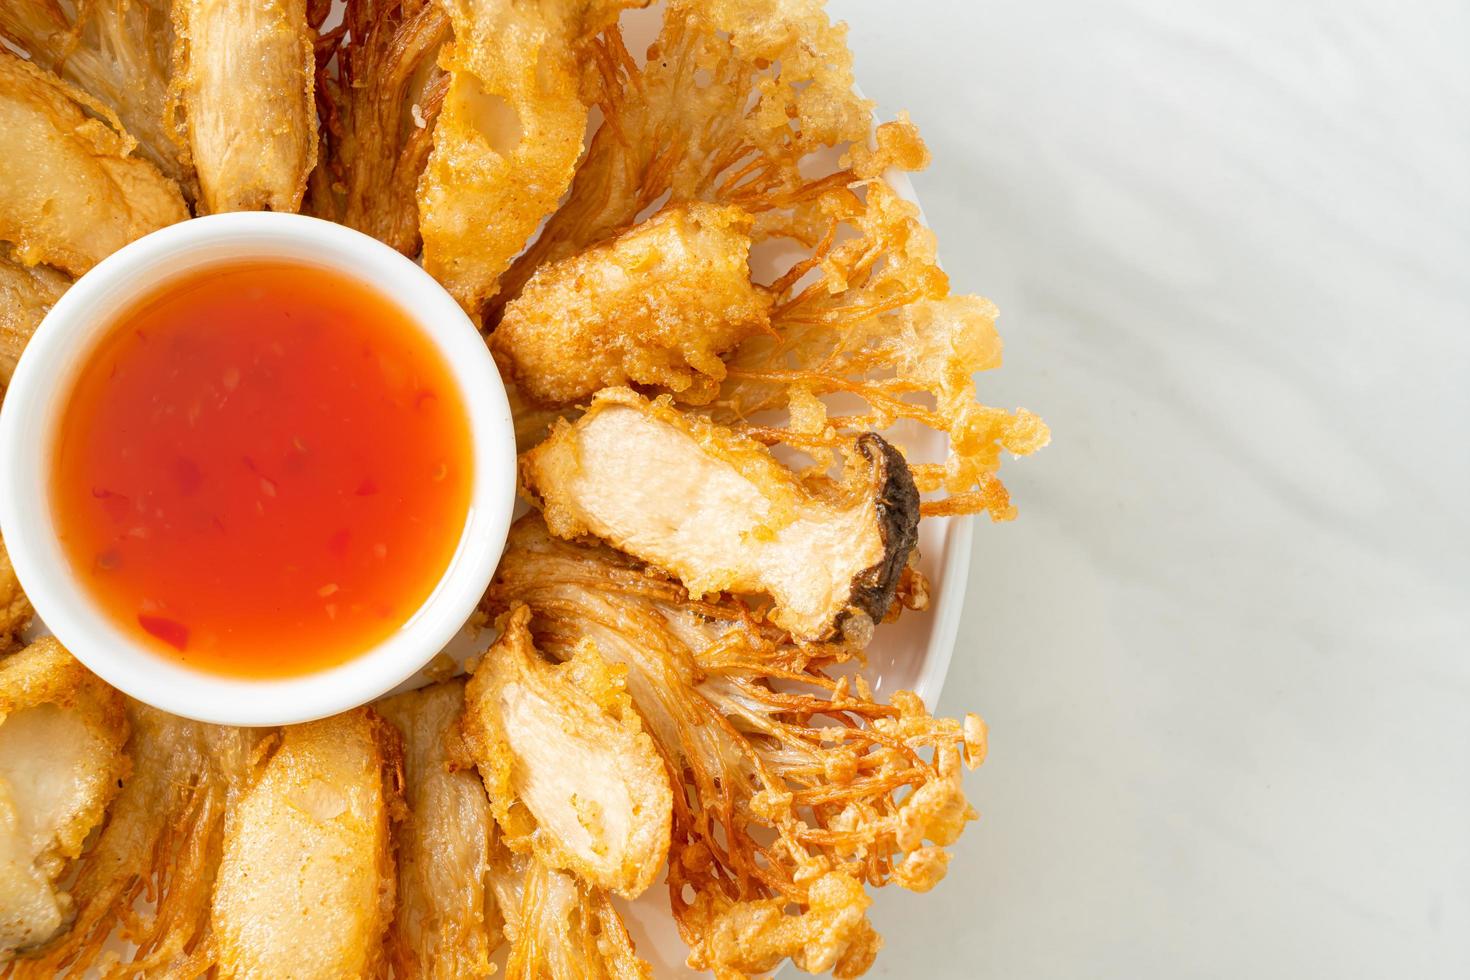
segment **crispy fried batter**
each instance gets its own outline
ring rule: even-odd
[[[485,603],[493,614],[524,601],[535,612],[531,624],[539,649],[564,659],[589,640],[611,661],[628,666],[627,688],[666,761],[676,788],[668,884],[671,904],[697,968],[761,971],[788,955],[804,969],[857,976],[870,961],[878,940],[860,910],[861,882],[927,890],[945,871],[938,849],[953,843],[974,812],[963,797],[961,763],[978,764],[984,753],[983,725],[972,716],[962,723],[931,717],[915,695],[899,691],[888,705],[875,701],[861,679],[834,678],[822,669],[851,655],[844,647],[789,646],[782,633],[728,597],[696,602],[676,583],[607,548],[573,544],[552,538],[536,514],[518,520]]]
[[[400,808],[401,748],[398,732],[366,707],[326,719],[284,728],[279,746],[227,816],[223,854],[211,904],[211,919],[220,977],[343,980],[376,976],[384,964],[383,937],[393,917],[395,882],[389,818]]]
[[[140,152],[166,176],[190,190],[193,176],[185,144],[178,137],[168,98],[172,28],[167,0],[8,0],[0,5],[0,34],[29,53],[35,64],[58,75],[116,111],[126,131],[138,140]]]
[[[396,978],[441,978],[445,980],[488,976],[493,970],[489,958],[500,942],[501,915],[487,887],[490,843],[495,830],[485,790],[474,772],[452,769],[446,740],[460,740],[459,720],[464,706],[464,681],[453,680],[377,702],[376,709],[401,732],[404,740],[405,795],[409,814],[395,829],[397,869],[397,908],[388,939],[388,954]]]
[[[772,619],[802,641],[824,640],[841,631],[861,645],[892,604],[900,575],[916,544],[918,498],[902,456],[874,433],[859,439],[843,486],[801,481],[757,442],[674,408],[664,398],[652,403],[628,389],[608,389],[598,394],[587,412],[574,423],[559,423],[545,442],[521,457],[522,484],[543,506],[550,531],[567,539],[590,533],[675,575],[695,594],[725,590],[770,595],[774,601]]]
[[[541,404],[560,405],[582,400],[605,386],[634,384],[663,387],[689,403],[712,399],[726,373],[720,357],[748,337],[768,327],[769,295],[751,283],[748,263],[750,218],[743,210],[695,202],[670,208],[608,241],[559,262],[542,266],[506,311],[492,338],[493,347],[523,392]]]
[[[317,130],[314,97],[314,34],[307,21],[307,0],[256,0],[246,3],[229,0],[174,0],[173,13],[176,36],[173,90],[182,107],[184,125],[200,186],[200,208],[206,212],[249,210],[295,211],[299,207],[317,155]]]
[[[819,876],[806,889],[801,911],[794,915],[786,913],[790,901],[784,897],[736,903],[712,917],[708,931],[692,948],[689,965],[699,968],[712,968],[730,977],[768,973],[789,958],[797,968],[810,973],[831,972],[835,978],[860,977],[872,964],[883,942],[866,918],[866,909],[872,902],[857,879],[834,871]]]
[[[214,726],[182,719],[129,699],[126,706],[133,733],[126,747],[134,768],[111,807],[99,838],[81,858],[74,892],[77,914],[70,929],[30,959],[18,960],[12,967],[15,980],[44,980],[60,975],[83,977],[115,956],[102,950],[109,937],[119,932],[135,948],[116,972],[125,976],[193,977],[203,972],[213,961],[208,936],[209,896],[215,882],[226,803],[245,786],[261,734],[256,730]],[[157,906],[147,915],[138,914],[137,905],[146,896]]]
[[[0,248],[0,389],[8,385],[17,362],[32,334],[45,315],[70,285],[69,278],[49,267],[41,265],[28,267],[12,259],[6,250]],[[3,590],[0,590],[0,609],[3,609]]]
[[[554,424],[568,413],[561,409],[542,408],[532,405],[510,378],[504,375],[506,390],[513,420],[518,451],[527,451],[544,440]]]
[[[3,540],[0,537],[0,655],[7,653],[20,641],[21,635],[32,619],[33,611],[16,576]]]
[[[886,429],[904,419],[947,433],[950,447],[946,461],[913,465],[914,478],[921,492],[945,491],[947,496],[923,503],[926,516],[987,511],[994,520],[1011,519],[1016,511],[996,473],[1003,451],[1022,456],[1046,446],[1050,432],[1040,419],[1025,410],[1009,412],[982,405],[976,398],[973,373],[999,366],[1001,345],[994,328],[995,306],[978,296],[948,296],[948,281],[936,263],[933,235],[920,222],[917,207],[901,199],[881,180],[872,180],[861,203],[846,191],[825,197],[832,230],[817,251],[819,277],[803,289],[787,281],[772,317],[773,336],[755,336],[730,358],[726,384],[710,414],[767,442],[782,442],[808,452],[822,465],[830,448],[843,445],[854,431]],[[819,395],[857,396],[865,408],[831,417]],[[879,150],[917,136],[904,122],[895,130],[879,130]],[[791,420],[780,426],[753,425],[746,421],[759,412],[788,411]],[[857,229],[859,236],[833,246],[839,225]]]
[[[374,236],[407,255],[417,255],[420,245],[415,189],[431,148],[433,129],[449,79],[435,61],[449,33],[448,18],[435,0],[347,0],[342,27],[329,48],[318,50],[318,97],[323,106],[323,145],[330,186],[323,195],[312,189],[311,211]]]
[[[594,51],[603,80],[599,104],[606,118],[578,171],[567,201],[501,284],[505,300],[512,299],[539,264],[575,253],[625,226],[667,192],[671,201],[702,200],[737,205],[757,215],[757,239],[799,231],[798,240],[814,243],[822,227],[805,213],[826,188],[842,186],[851,175],[823,173],[809,179],[801,171],[802,160],[819,149],[867,139],[872,105],[855,95],[845,27],[829,23],[820,0],[674,0],[667,4],[661,32],[641,67],[635,63],[615,29],[599,39]]]
[[[0,963],[26,948],[45,942],[61,929],[73,913],[73,898],[57,886],[69,863],[80,854],[85,838],[99,822],[129,768],[123,749],[129,731],[121,696],[80,665],[56,640],[47,637],[0,661]]]
[[[800,243],[806,251],[776,278],[770,333],[753,335],[728,361],[728,376],[709,414],[768,443],[784,443],[811,456],[820,471],[860,432],[882,430],[905,418],[949,435],[948,457],[914,468],[920,490],[939,496],[924,502],[926,515],[987,512],[995,519],[1009,519],[1015,512],[996,473],[1002,450],[1021,456],[1047,444],[1048,430],[1031,412],[993,409],[977,400],[973,374],[1000,364],[992,304],[977,297],[952,297],[916,207],[899,199],[880,178],[885,168],[920,169],[929,155],[906,117],[874,128],[870,104],[855,95],[844,27],[828,22],[821,0],[672,0],[645,66],[637,65],[613,28],[594,47],[603,81],[599,103],[605,118],[562,206],[501,281],[498,303],[511,302],[541,265],[576,253],[622,228],[667,194],[671,203],[698,200],[739,206],[754,215],[754,239],[784,238]],[[859,408],[831,418],[821,396],[840,394]],[[814,154],[850,144],[850,151],[833,165]]]
[[[651,885],[668,852],[672,792],[662,763],[622,687],[623,669],[609,667],[591,646],[579,648],[563,666],[553,666],[537,656],[526,628],[529,609],[512,610],[499,640],[484,655],[466,689],[465,740],[486,785],[496,820],[515,835],[522,815],[511,811],[521,804],[537,828],[530,841],[537,859],[550,867],[572,871],[589,884],[633,898]]]
[[[433,135],[433,148],[417,190],[425,266],[478,323],[483,302],[496,292],[497,280],[568,187],[581,150],[588,111],[579,94],[579,55],[585,41],[613,21],[622,7],[638,5],[636,0],[445,0],[454,36],[440,62],[451,78]]]
[[[587,885],[572,875],[548,867],[532,854],[514,852],[501,840],[492,849],[490,882],[502,909],[511,946],[506,966],[506,980],[652,980],[651,967],[636,956],[634,945],[605,891]]]
[[[972,374],[1000,364],[991,304],[951,293],[917,211],[880,179],[885,168],[919,169],[928,155],[906,118],[878,127],[854,91],[843,27],[829,24],[820,0],[668,0],[664,29],[641,67],[624,48],[615,18],[632,0],[348,0],[343,25],[317,40],[328,0],[173,0],[77,0],[8,0],[0,32],[33,52],[41,69],[0,53],[0,273],[0,387],[43,313],[78,274],[134,237],[188,215],[178,186],[131,152],[135,146],[193,197],[191,153],[201,161],[202,210],[295,209],[310,182],[309,210],[369,232],[409,255],[424,243],[425,263],[474,317],[498,326],[491,345],[515,383],[517,435],[539,442],[552,417],[610,385],[643,385],[676,397],[693,415],[615,388],[525,457],[522,474],[559,538],[594,533],[657,567],[600,546],[555,539],[537,514],[518,522],[485,604],[507,629],[472,677],[381,702],[390,725],[367,708],[274,734],[198,724],[131,703],[133,776],[125,779],[121,698],[47,643],[4,657],[31,614],[0,544],[0,953],[26,946],[5,976],[486,976],[503,928],[511,979],[649,978],[609,896],[642,892],[667,862],[668,897],[694,966],[728,980],[793,964],[844,979],[866,971],[882,942],[867,919],[866,884],[927,891],[944,875],[950,846],[974,815],[960,773],[984,758],[984,723],[933,718],[913,693],[879,702],[850,662],[903,590],[922,605],[922,582],[907,565],[923,514],[1015,513],[996,473],[1002,452],[1031,453],[1049,438],[1036,416],[981,405]],[[946,434],[948,458],[912,466],[875,433],[903,420]],[[750,282],[750,246],[777,238],[804,250],[767,288]],[[116,786],[122,786],[66,897],[56,884]],[[605,121],[578,167],[588,104],[597,103]],[[810,458],[800,474],[775,462],[775,445]],[[168,107],[165,58],[176,30],[177,73]],[[53,779],[56,745],[70,750],[69,781]],[[317,168],[314,94],[322,113],[323,164]],[[772,596],[755,609],[729,592]],[[544,234],[512,261],[547,215]]]
[[[147,161],[129,156],[135,144],[112,112],[63,81],[8,53],[0,50],[0,240],[13,244],[15,258],[25,265],[48,264],[74,276],[82,274],[107,255],[141,235],[189,217],[178,188]]]

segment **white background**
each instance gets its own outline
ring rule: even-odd
[[[1013,525],[979,525],[967,609],[941,709],[980,711],[992,725],[992,758],[969,783],[983,815],[956,849],[949,878],[929,895],[881,894],[874,917],[888,944],[872,975],[908,978],[1462,978],[1470,976],[1470,299],[1470,11],[1466,4],[1403,0],[1338,2],[1126,0],[831,0],[832,15],[850,22],[859,82],[887,116],[908,107],[934,150],[935,164],[914,179],[957,289],[988,294],[1001,308],[1008,363],[981,381],[987,401],[1037,410],[1054,426],[1053,447],[1003,470],[1023,513]]]

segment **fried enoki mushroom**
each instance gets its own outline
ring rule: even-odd
[[[314,96],[314,33],[308,23],[307,0],[258,0],[246,4],[221,0],[172,0],[175,35],[172,92],[182,108],[182,122],[200,185],[199,207],[204,213],[249,210],[297,211],[317,156],[317,129]]]
[[[639,959],[624,924],[605,891],[588,885],[573,875],[548,867],[523,845],[514,851],[499,839],[492,845],[490,883],[502,911],[510,947],[505,970],[506,980],[652,980],[650,965]]]
[[[166,176],[190,190],[193,176],[186,145],[179,137],[169,102],[170,50],[173,35],[168,3],[163,0],[8,0],[0,5],[0,35],[28,53],[35,64],[54,73],[114,110],[126,131],[138,140],[140,152]]]
[[[404,746],[404,793],[409,813],[395,827],[395,853],[397,864],[397,907],[387,943],[389,960],[396,978],[440,978],[444,980],[489,976],[494,970],[489,958],[501,941],[501,916],[488,884],[490,849],[496,831],[484,787],[476,773],[450,764],[465,753],[461,746],[451,752],[449,742],[459,743],[465,682],[452,680],[376,702],[375,709],[402,733]]]
[[[0,389],[8,385],[20,356],[34,331],[45,315],[70,285],[70,279],[54,269],[43,265],[28,267],[12,259],[7,250],[0,248]]]
[[[911,469],[920,492],[945,494],[923,502],[926,517],[986,511],[996,521],[1013,518],[1016,511],[996,473],[1003,451],[1019,456],[1035,452],[1049,442],[1049,430],[1039,418],[1023,409],[1011,412],[985,406],[976,397],[973,373],[1000,366],[1001,343],[994,327],[995,307],[981,297],[948,295],[948,282],[936,264],[934,236],[921,224],[917,207],[899,198],[884,181],[867,182],[862,202],[844,190],[823,197],[833,226],[812,258],[791,271],[817,270],[817,279],[803,288],[790,272],[776,287],[780,295],[772,315],[773,334],[753,337],[729,359],[725,385],[709,414],[767,443],[783,443],[810,454],[819,469],[859,431],[884,430],[903,420],[946,433],[949,453],[943,462],[912,460]],[[856,398],[862,407],[832,415],[821,396]],[[888,138],[899,141],[913,135],[904,123],[879,133],[880,154]],[[838,227],[856,227],[859,236],[836,244]],[[785,412],[785,421],[762,424],[758,420]]]
[[[542,266],[506,311],[492,338],[492,348],[524,394],[543,405],[563,405],[585,399],[603,387],[631,384],[657,386],[676,393],[681,401],[699,403],[713,397],[726,373],[721,356],[755,333],[768,329],[769,295],[749,281],[750,217],[739,209],[695,202],[670,208],[610,240],[574,256]]]
[[[495,817],[512,841],[528,843],[539,864],[571,872],[590,885],[633,898],[651,885],[668,852],[672,799],[665,769],[622,686],[622,669],[608,666],[591,646],[581,647],[560,666],[544,661],[533,647],[526,625],[529,609],[513,609],[502,624],[503,634],[483,656],[466,688],[463,727],[466,746],[484,781]]]
[[[450,78],[435,63],[450,30],[444,8],[434,0],[347,0],[341,25],[318,48],[317,95],[322,109],[324,178],[312,184],[310,211],[360,230],[413,257],[420,249],[415,189],[431,148],[433,129]]]
[[[178,188],[149,162],[131,155],[136,143],[109,109],[53,75],[5,51],[0,51],[0,241],[11,243],[13,257],[26,267],[44,263],[76,277],[131,240],[190,216]]]
[[[126,702],[132,733],[126,747],[133,769],[109,809],[99,837],[80,859],[73,893],[77,913],[68,930],[33,955],[10,964],[15,980],[46,980],[59,976],[83,978],[99,972],[129,976],[198,976],[214,961],[209,934],[209,898],[216,878],[226,805],[247,783],[262,734],[256,730],[214,726],[179,718],[137,702]],[[115,934],[136,948],[122,961],[104,947]],[[144,900],[151,904],[146,912],[139,908]]]
[[[55,640],[47,637],[0,661],[0,962],[46,941],[62,929],[73,913],[74,900],[59,884],[130,769],[123,747],[129,733],[121,696],[85,669]]]
[[[783,443],[812,457],[814,470],[822,471],[856,435],[908,420],[949,435],[950,448],[944,461],[912,461],[927,515],[987,512],[994,519],[1009,519],[1015,512],[996,473],[1002,450],[1021,456],[1047,444],[1048,430],[1032,413],[989,408],[978,401],[972,375],[1000,364],[993,305],[976,297],[952,297],[916,207],[898,198],[880,177],[886,168],[919,169],[929,154],[906,118],[874,128],[871,104],[855,96],[844,27],[830,24],[819,0],[672,0],[644,65],[635,62],[614,27],[593,46],[603,81],[599,103],[605,117],[574,180],[566,202],[500,282],[498,304],[513,301],[538,268],[613,236],[666,195],[671,204],[701,200],[738,207],[752,214],[754,240],[788,239],[804,252],[774,279],[770,331],[752,336],[727,360],[728,375],[708,414],[769,444]],[[832,415],[821,398],[837,394],[858,407]],[[497,304],[487,315],[492,324],[502,315]]]
[[[672,0],[645,65],[626,50],[614,18],[636,0],[348,0],[344,23],[313,43],[327,0],[13,0],[0,10],[0,31],[36,56],[36,66],[0,53],[0,150],[0,280],[0,384],[44,311],[75,276],[130,239],[188,214],[176,183],[192,180],[191,145],[209,179],[203,209],[296,207],[311,171],[311,208],[413,253],[424,225],[426,262],[473,315],[498,328],[491,343],[516,376],[517,435],[540,443],[557,412],[567,419],[527,467],[559,535],[593,532],[682,577],[701,597],[637,558],[552,537],[538,515],[517,524],[485,610],[508,615],[506,636],[474,675],[466,722],[460,681],[383,702],[392,726],[364,710],[276,734],[200,725],[131,703],[133,764],[91,847],[74,862],[74,924],[9,963],[5,976],[435,976],[484,976],[503,928],[511,978],[647,977],[609,893],[637,894],[667,865],[669,900],[694,965],[731,980],[782,964],[853,977],[869,967],[881,941],[867,920],[867,885],[932,888],[971,810],[959,774],[985,751],[981,721],[934,719],[912,693],[880,701],[853,670],[856,651],[919,577],[908,564],[920,504],[925,515],[1014,512],[996,473],[1002,452],[1030,453],[1048,439],[1039,419],[981,405],[971,376],[1000,362],[991,305],[951,294],[917,210],[881,180],[886,168],[921,168],[928,155],[906,118],[874,128],[869,104],[855,95],[843,28],[829,23],[819,0]],[[7,744],[53,710],[41,704],[0,722],[0,879],[43,866],[44,888],[0,888],[0,948],[54,932],[43,901],[17,917],[6,904],[40,896],[64,908],[53,871],[76,853],[68,845],[37,861],[8,826]],[[32,654],[6,654],[31,614],[0,550],[0,707],[8,670]],[[947,435],[948,458],[908,460],[875,433],[903,421]],[[161,111],[169,5],[179,26],[175,111]],[[750,281],[750,249],[791,251],[802,254],[770,280]],[[611,383],[673,396],[653,404],[627,390],[603,396],[580,421],[577,405]],[[21,761],[17,784],[52,743],[102,731],[73,726]],[[588,104],[605,120],[578,167]],[[322,112],[323,166],[313,168],[313,94]],[[806,470],[778,468],[769,447],[808,456]],[[89,797],[75,812],[95,824],[101,805]],[[512,261],[548,214],[544,235]],[[396,765],[397,725],[408,757]]]
[[[401,743],[397,731],[368,708],[359,708],[330,718],[282,729],[278,746],[227,814],[224,846],[211,903],[210,920],[219,977],[345,980],[378,976],[385,962],[382,940],[393,917],[396,887],[389,821],[401,816]]]
[[[770,595],[772,620],[801,641],[820,641],[839,635],[862,647],[888,612],[917,541],[918,495],[901,454],[874,432],[858,438],[843,481],[800,480],[761,444],[695,416],[682,413],[663,399],[652,403],[626,388],[601,391],[585,414],[573,423],[559,422],[545,441],[521,458],[523,488],[543,508],[550,531],[565,539],[590,534],[677,576],[693,594],[727,591]]]
[[[845,647],[790,645],[783,632],[727,596],[694,601],[679,584],[614,551],[554,539],[536,514],[518,520],[485,602],[491,614],[524,602],[534,613],[530,625],[538,648],[557,658],[569,657],[590,640],[609,661],[627,666],[627,689],[666,762],[676,787],[668,882],[671,906],[691,953],[690,965],[732,974],[770,970],[786,957],[805,970],[855,977],[869,966],[880,941],[865,918],[862,886],[892,882],[916,891],[928,890],[944,873],[947,847],[975,814],[962,793],[962,764],[977,765],[984,755],[984,726],[974,715],[961,722],[931,717],[917,696],[898,691],[887,705],[876,700],[862,679],[835,676],[827,670],[852,655]]]
[[[440,60],[450,79],[433,135],[433,148],[417,190],[424,265],[478,323],[483,303],[497,291],[497,280],[568,187],[581,150],[588,109],[581,98],[579,61],[586,41],[613,21],[621,8],[638,5],[637,0],[545,0],[532,4],[505,0],[449,0],[445,3],[454,36]]]
[[[510,301],[539,265],[576,253],[633,223],[639,214],[667,194],[671,203],[698,200],[735,205],[755,215],[754,237],[759,240],[797,228],[806,232],[798,238],[811,244],[820,238],[824,223],[805,216],[825,189],[844,186],[851,175],[827,172],[811,178],[802,173],[802,162],[818,150],[868,139],[872,104],[856,96],[845,26],[830,24],[820,0],[672,0],[666,6],[662,29],[641,67],[628,52],[616,27],[607,31],[591,46],[602,81],[598,103],[605,117],[577,173],[568,198],[501,283],[501,297]]]

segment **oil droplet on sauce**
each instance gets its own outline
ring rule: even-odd
[[[124,312],[85,364],[63,416],[51,474],[53,514],[73,572],[119,626],[165,656],[207,672],[254,678],[299,675],[332,666],[367,650],[398,630],[428,597],[448,566],[466,521],[473,473],[468,421],[462,399],[440,354],[407,315],[371,287],[329,270],[280,262],[215,266],[180,277]]]

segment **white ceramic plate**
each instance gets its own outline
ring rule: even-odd
[[[941,518],[922,521],[919,529],[919,568],[931,584],[929,611],[905,615],[896,623],[880,627],[867,651],[868,666],[864,674],[881,700],[898,690],[914,690],[931,710],[936,707],[953,652],[965,596],[972,540],[972,518]],[[641,956],[650,962],[659,980],[706,977],[684,966],[687,951],[672,918],[662,880],[634,902],[618,901]],[[947,450],[947,436],[914,424],[901,424],[888,434],[914,460],[942,460]],[[629,50],[640,58],[657,31],[660,11],[655,7],[623,18]],[[485,638],[465,633],[452,642],[447,652],[459,659],[482,650]],[[906,200],[919,204],[909,178],[899,171],[885,175],[892,188]],[[774,279],[773,268],[761,266],[764,260],[773,266],[776,256],[752,255],[753,271],[757,279]],[[398,690],[422,686],[424,679],[416,676]],[[44,624],[36,624],[36,632],[45,632]]]

